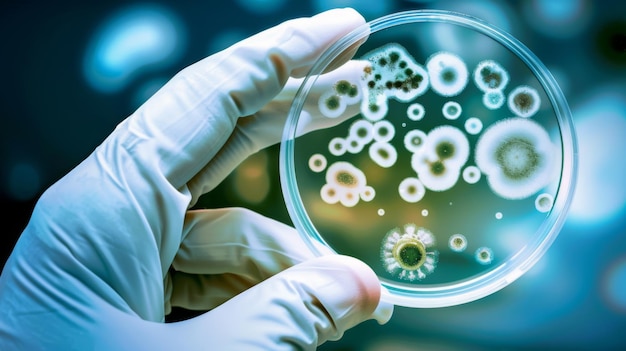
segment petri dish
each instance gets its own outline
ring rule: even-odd
[[[289,213],[295,227],[316,255],[333,254],[351,255],[365,262],[376,272],[383,288],[383,299],[400,306],[422,308],[450,306],[474,301],[504,288],[530,269],[547,251],[561,229],[572,197],[577,165],[574,129],[566,99],[549,71],[529,49],[511,35],[479,19],[464,14],[437,10],[421,10],[396,13],[373,20],[333,43],[316,62],[302,82],[291,107],[281,143],[280,158],[281,185]],[[352,56],[352,60],[333,72],[329,68],[336,60]]]

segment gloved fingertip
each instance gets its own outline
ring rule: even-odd
[[[377,306],[372,315],[372,319],[376,320],[380,325],[386,324],[391,318],[393,314],[394,308],[394,304],[391,303],[385,298],[388,293],[387,289],[381,286],[381,297]]]
[[[350,267],[352,272],[355,274],[354,278],[359,277],[361,284],[361,288],[362,304],[360,308],[360,313],[353,309],[351,313],[361,314],[363,319],[374,319],[381,325],[385,324],[391,319],[394,309],[394,304],[389,302],[389,292],[385,287],[381,286],[378,278],[370,267],[363,262],[352,257],[339,255],[333,256],[326,256],[326,260],[335,261],[334,265],[339,265],[339,262],[347,267]],[[368,318],[366,314],[368,310],[372,311]],[[342,294],[336,293],[335,296],[339,296]],[[334,304],[336,306],[342,304]],[[343,281],[346,282],[345,278]]]
[[[377,276],[371,268],[363,262],[353,257],[341,255],[329,255],[310,260],[299,266],[308,271],[307,284],[314,290],[310,290],[322,304],[334,321],[333,323],[340,333],[366,320],[371,318],[380,300],[380,283]],[[325,337],[322,339],[327,339],[335,337]]]
[[[341,8],[334,8],[326,11],[319,14],[317,15],[335,15],[341,18],[351,19],[352,18],[359,18],[359,19],[364,21],[363,16],[355,9],[351,7],[343,7]]]

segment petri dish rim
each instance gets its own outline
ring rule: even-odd
[[[418,308],[429,308],[453,306],[477,300],[502,289],[517,279],[527,271],[542,257],[552,244],[563,226],[572,198],[576,181],[577,161],[577,148],[571,113],[566,100],[555,79],[544,65],[524,44],[508,33],[478,18],[457,12],[438,10],[412,10],[387,15],[366,23],[332,44],[313,65],[296,94],[284,129],[280,150],[279,170],[283,194],[290,217],[295,227],[314,254],[323,255],[319,248],[319,244],[337,253],[324,239],[314,226],[304,207],[295,175],[294,148],[298,120],[308,93],[319,75],[323,73],[327,66],[346,49],[373,34],[379,31],[396,26],[423,22],[452,24],[465,27],[487,36],[505,47],[526,64],[544,89],[556,116],[561,137],[562,149],[562,161],[561,177],[558,183],[553,208],[528,243],[507,261],[495,268],[481,275],[449,284],[431,285],[427,287],[401,287],[381,280],[383,294],[382,299],[395,305]]]

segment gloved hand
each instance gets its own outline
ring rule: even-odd
[[[310,18],[288,21],[182,70],[129,118],[123,121],[90,156],[42,195],[0,278],[0,350],[89,350],[158,349],[277,350],[314,349],[326,340],[339,339],[345,330],[371,317],[384,324],[391,316],[392,306],[379,303],[381,289],[377,277],[367,265],[353,258],[337,255],[314,258],[293,228],[243,209],[190,210],[198,197],[216,187],[246,156],[279,141],[289,105],[299,82],[290,77],[302,77],[314,61],[333,41],[365,22],[353,9],[335,9]],[[311,106],[304,108],[309,129],[325,127],[357,113],[349,110],[335,121],[324,118]],[[172,305],[209,312],[183,322],[163,323]],[[357,77],[363,67],[359,61],[352,61],[326,74],[329,85],[341,77]]]

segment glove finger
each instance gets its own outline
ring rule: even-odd
[[[225,208],[188,211],[183,228],[183,239],[171,266],[176,270],[194,274],[213,274],[232,273],[260,281],[295,264],[302,262],[316,256],[294,228],[244,208]],[[324,254],[333,252],[320,244],[315,248]]]
[[[171,290],[165,294],[165,315],[169,314],[172,307],[180,307],[188,310],[199,311],[208,311],[213,309],[237,295],[259,283],[262,279],[251,278],[251,276],[226,273],[213,275],[207,274],[191,274],[183,272],[175,271],[170,273],[170,278],[166,285],[166,291]]]
[[[246,209],[240,208],[224,208],[220,209],[188,211],[184,224],[183,239],[172,264],[173,270],[165,283],[167,299],[171,305],[197,310],[208,310],[246,289],[287,268],[317,256],[300,236],[294,228]],[[320,244],[315,244],[316,250],[323,254],[333,254],[332,250]]]
[[[352,9],[334,9],[309,18],[291,20],[246,39],[223,51],[202,60],[182,70],[128,119],[118,127],[119,142],[128,149],[132,149],[139,163],[143,164],[147,174],[163,176],[177,189],[183,186],[196,174],[218,153],[233,131],[239,117],[252,115],[279,93],[290,76],[303,76],[321,53],[337,39],[364,23],[363,17]]]
[[[255,114],[238,120],[233,132],[222,148],[209,162],[188,184],[192,197],[190,207],[194,205],[199,197],[215,188],[244,160],[252,154],[271,145],[278,143],[281,139],[286,121],[295,96],[303,81],[301,78],[291,78],[279,94]],[[330,118],[321,113],[318,101],[323,94],[333,90],[339,81],[346,80],[353,83],[356,88],[360,89],[358,81],[362,79],[364,68],[368,65],[367,61],[352,60],[332,71],[319,76],[309,92],[300,114],[297,133],[298,136],[311,131],[334,126],[360,113],[360,103],[348,104],[343,112],[335,118]]]
[[[207,340],[223,349],[271,350],[315,350],[317,346],[328,340],[338,340],[346,330],[368,319],[372,319],[379,303],[381,292],[379,281],[373,271],[362,262],[348,256],[332,255],[309,260],[286,270],[247,290],[211,311],[193,319],[176,324],[185,335],[184,342]],[[387,306],[383,322],[388,320],[392,312],[392,307]]]

